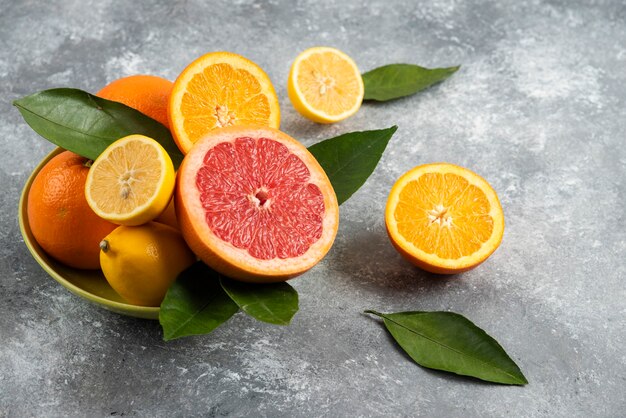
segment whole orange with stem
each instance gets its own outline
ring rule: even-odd
[[[34,238],[44,251],[53,258],[71,267],[82,269],[96,269],[100,268],[99,257],[99,242],[118,226],[98,217],[87,204],[84,192],[85,184],[91,161],[72,152],[64,151],[53,158],[43,167],[34,180],[29,191],[27,203],[27,217]]]
[[[167,112],[168,105],[173,85],[171,81],[157,76],[149,75],[133,75],[118,79],[112,82],[99,91],[96,95],[102,98],[114,101],[120,102],[156,120],[165,126],[169,128],[169,124]]]

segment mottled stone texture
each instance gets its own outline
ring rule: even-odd
[[[0,6],[0,175],[3,195],[0,204],[0,416],[337,416],[520,417],[625,416],[626,338],[626,215],[626,7],[622,1],[481,1],[439,0],[418,5],[411,1],[218,1],[206,2],[22,1],[2,0]],[[56,85],[95,91],[117,77],[138,73],[154,74],[173,79],[192,59],[211,50],[235,51],[259,63],[275,82],[282,108],[282,129],[307,144],[348,131],[400,126],[376,171],[363,188],[342,206],[340,232],[331,253],[318,267],[292,282],[300,293],[301,309],[290,327],[268,326],[239,314],[211,335],[163,343],[158,323],[116,315],[72,295],[44,273],[28,253],[17,227],[18,196],[32,168],[53,148],[26,125],[10,101]],[[451,279],[433,277],[405,263],[388,242],[383,221],[385,199],[396,177],[417,164],[440,161],[458,163],[483,175],[499,193],[508,224],[501,247],[484,265]],[[315,125],[295,113],[286,95],[286,81],[291,61],[301,50],[314,45],[333,45],[352,55],[362,70],[400,61],[428,66],[463,65],[451,79],[419,95],[385,104],[365,104],[355,117],[333,126]],[[526,387],[496,386],[420,368],[395,346],[378,321],[360,313],[369,308],[385,311],[414,310],[450,310],[463,313],[496,338],[519,364],[531,383]]]

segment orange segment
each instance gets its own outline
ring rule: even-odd
[[[504,228],[504,216],[496,193],[486,181],[475,173],[455,165],[443,163],[418,166],[403,175],[393,187],[389,196],[385,215],[387,230],[393,244],[407,259],[425,270],[437,273],[451,274],[469,270],[484,261],[500,244]]]
[[[236,125],[254,125],[279,128],[280,114],[278,100],[270,79],[256,64],[239,55],[227,52],[215,52],[204,55],[193,62],[183,71],[175,82],[169,104],[168,113],[173,136],[180,150],[186,154],[197,141],[209,133],[213,129]]]
[[[364,93],[364,87],[360,73],[354,61],[348,56],[337,49],[325,47],[315,47],[302,52],[295,60],[292,66],[288,82],[288,93],[294,107],[304,116],[316,122],[323,123],[330,123],[342,120],[356,113],[361,105]]]

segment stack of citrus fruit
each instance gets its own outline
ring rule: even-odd
[[[226,52],[208,53],[192,62],[173,83],[155,76],[139,75],[118,79],[99,91],[98,96],[126,104],[171,128],[173,139],[186,156],[177,174],[167,153],[155,140],[141,135],[130,135],[114,142],[92,162],[67,151],[51,161],[37,176],[28,200],[29,219],[35,238],[48,254],[71,267],[92,269],[100,268],[112,288],[131,304],[158,307],[172,281],[198,257],[225,275],[247,281],[264,282],[285,280],[306,271],[323,258],[333,243],[338,227],[338,204],[330,181],[313,156],[298,141],[279,131],[280,110],[274,88],[268,76],[254,63],[238,55]],[[61,178],[48,172],[61,171]]]
[[[155,76],[139,75],[118,79],[99,91],[98,96],[124,103],[169,127],[175,142],[185,156],[177,174],[168,153],[154,139],[133,134],[115,141],[93,162],[67,151],[52,159],[37,176],[28,195],[28,217],[34,237],[48,254],[71,267],[86,269],[101,268],[110,285],[129,303],[157,307],[177,275],[199,258],[219,272],[236,279],[253,282],[283,281],[307,271],[322,259],[332,246],[338,227],[338,202],[325,171],[303,145],[279,130],[280,118],[279,102],[270,79],[258,65],[241,56],[227,52],[213,52],[194,60],[173,83]],[[435,273],[454,273],[468,270],[485,260],[499,246],[504,226],[502,211],[494,190],[477,174],[449,164],[419,166],[400,178],[390,193],[385,218],[392,244],[413,263]],[[295,59],[289,75],[288,92],[295,109],[308,118],[321,124],[341,121],[359,110],[364,94],[363,81],[353,59],[333,48],[319,47],[306,50]]]
[[[214,269],[230,277],[253,282],[281,281],[303,273],[324,257],[334,240],[338,226],[338,204],[330,181],[313,156],[297,141],[278,130],[280,115],[278,100],[269,77],[254,63],[238,55],[225,52],[208,53],[192,62],[175,81],[169,104],[169,119],[174,139],[183,153],[187,154],[179,170],[175,196],[176,211],[183,235],[196,254]]]

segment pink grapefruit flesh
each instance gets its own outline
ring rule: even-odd
[[[176,203],[176,208],[182,232],[191,248],[205,262],[218,271],[232,278],[255,282],[282,281],[298,275],[309,269],[323,258],[333,243],[338,225],[338,205],[332,186],[322,168],[304,146],[284,133],[270,128],[258,128],[233,127],[217,130],[197,142],[185,158],[179,170]]]

